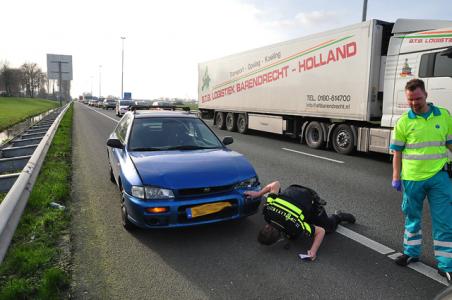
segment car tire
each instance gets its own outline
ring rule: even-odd
[[[332,144],[335,151],[338,153],[346,155],[351,154],[354,150],[354,136],[353,132],[351,128],[348,124],[339,124],[333,131],[332,140]]]
[[[123,227],[128,231],[132,231],[132,230],[136,229],[136,227],[128,218],[127,207],[126,209],[125,201],[126,200],[122,199],[121,204],[121,219]]]
[[[227,113],[226,118],[226,129],[229,131],[233,132],[237,131],[237,123],[236,119],[237,119],[235,114],[230,112],[231,113]]]
[[[316,121],[311,121],[306,128],[305,139],[306,143],[309,147],[314,149],[318,149],[322,148],[325,144],[324,134],[323,131],[322,127],[320,123]]]
[[[110,168],[110,181],[114,183],[116,183],[116,182],[111,166]]]

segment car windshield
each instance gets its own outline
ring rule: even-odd
[[[128,106],[133,104],[133,101],[129,100],[121,100],[120,103],[121,106]]]
[[[130,151],[150,151],[173,150],[184,150],[211,149],[224,147],[214,133],[199,119],[195,118],[177,118],[153,117],[151,118],[139,118],[135,119],[131,132],[128,146]]]

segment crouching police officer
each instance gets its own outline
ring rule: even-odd
[[[267,245],[271,245],[278,241],[281,236],[281,232],[289,239],[294,239],[303,234],[314,239],[308,254],[313,261],[316,258],[318,249],[323,240],[325,233],[334,232],[340,222],[344,221],[350,223],[355,223],[355,217],[351,214],[338,211],[335,214],[328,216],[323,206],[327,203],[320,199],[316,192],[309,188],[298,185],[292,185],[287,188],[281,193],[280,190],[280,183],[276,181],[269,184],[259,191],[248,191],[244,193],[251,198],[261,197],[268,192],[267,200],[263,210],[264,218],[267,223],[260,231],[258,237],[258,241],[262,244]]]

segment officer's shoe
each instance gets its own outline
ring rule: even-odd
[[[339,218],[341,222],[347,222],[351,224],[354,224],[356,221],[355,217],[351,214],[349,213],[345,213],[339,210],[335,211],[335,213]]]
[[[440,270],[438,270],[439,275],[440,275],[446,278],[449,285],[451,285],[452,279],[451,280],[452,276],[452,272],[447,272]]]
[[[405,254],[402,254],[402,255],[396,258],[395,261],[396,264],[402,266],[406,266],[412,262],[416,262],[419,261],[419,258],[415,257],[412,257]]]

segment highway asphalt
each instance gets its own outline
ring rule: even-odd
[[[238,299],[431,299],[446,286],[410,268],[399,267],[388,257],[339,233],[327,235],[314,262],[302,262],[297,255],[309,249],[309,242],[300,240],[293,243],[289,250],[283,249],[282,243],[267,247],[259,245],[256,240],[257,233],[264,222],[260,213],[243,220],[176,230],[138,230],[129,234],[121,225],[119,192],[109,179],[109,170],[106,152],[106,141],[119,119],[112,112],[76,103],[74,108],[73,147],[72,230],[74,279],[72,288],[75,299]],[[357,217],[357,224],[344,226],[350,230],[399,252],[402,250],[403,218],[400,210],[401,194],[391,189],[391,163],[388,156],[359,154],[344,156],[328,150],[316,151],[291,139],[254,132],[246,135],[213,129],[221,137],[228,135],[234,137],[234,143],[228,147],[245,155],[254,166],[263,185],[277,179],[281,181],[283,187],[296,183],[308,186],[318,191],[319,195],[327,201],[327,212],[338,209],[351,212]],[[428,266],[435,267],[428,210],[425,205],[424,221],[424,255],[421,261]],[[299,152],[320,156],[331,160],[306,155]]]

